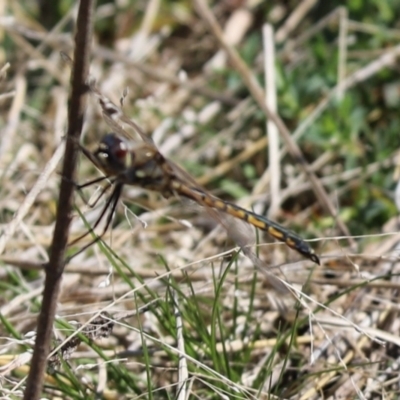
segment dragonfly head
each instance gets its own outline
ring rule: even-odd
[[[127,156],[129,151],[128,148],[127,143],[115,134],[113,133],[109,133],[104,135],[97,149],[93,154],[94,157],[99,168],[102,169],[105,174],[110,176],[114,176],[119,174],[125,170],[127,166]]]

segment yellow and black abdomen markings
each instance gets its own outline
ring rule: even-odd
[[[293,232],[266,218],[250,211],[244,209],[232,203],[227,202],[194,188],[190,188],[175,181],[173,182],[174,190],[178,193],[199,203],[226,213],[236,218],[243,220],[256,227],[267,232],[276,239],[285,243],[286,245],[295,250],[315,263],[320,264],[319,258],[314,251],[303,239]]]

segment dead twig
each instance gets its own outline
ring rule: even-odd
[[[65,251],[68,239],[68,234],[72,213],[72,204],[74,189],[73,180],[77,162],[78,148],[75,143],[79,138],[83,124],[85,105],[86,82],[89,68],[89,55],[92,32],[92,17],[94,10],[94,0],[87,0],[80,3],[77,21],[77,29],[75,39],[74,69],[72,75],[72,91],[68,117],[68,137],[65,154],[62,173],[66,179],[62,179],[54,234],[51,249],[50,260],[46,268],[45,288],[44,288],[42,308],[38,320],[37,337],[32,358],[31,367],[24,396],[24,400],[35,400],[41,397],[43,379],[50,347],[53,325],[62,275],[65,264]]]

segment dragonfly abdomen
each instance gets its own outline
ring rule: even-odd
[[[293,232],[266,218],[232,203],[227,202],[212,196],[195,188],[190,188],[180,183],[174,182],[175,190],[184,196],[210,207],[226,213],[234,217],[247,222],[255,227],[265,231],[276,239],[283,242],[288,246],[314,262],[320,264],[319,258],[314,252],[314,251],[305,241]]]

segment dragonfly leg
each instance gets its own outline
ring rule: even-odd
[[[84,198],[81,189],[84,187],[90,186],[90,185],[86,183],[86,184],[81,185],[77,188],[78,192],[82,194],[80,196],[82,199],[86,204],[88,206],[93,209],[97,204],[98,202],[103,196],[110,188],[114,184],[115,180],[114,178],[113,180],[106,182],[108,183],[104,186],[103,186],[100,192],[93,202],[87,201],[86,202]],[[88,183],[92,184],[93,184],[101,180],[95,180]]]
[[[68,244],[68,248],[69,247],[75,244],[84,238],[88,235],[95,232],[94,231],[104,217],[108,211],[106,222],[103,231],[91,241],[80,249],[66,260],[68,262],[74,257],[82,252],[100,240],[105,234],[109,228],[111,224],[114,213],[123,188],[123,184],[117,183],[113,191],[109,197],[101,212],[99,216],[91,228],[82,235],[72,241]]]
[[[103,177],[97,178],[83,184],[78,184],[74,183],[75,187],[79,196],[85,204],[91,208],[94,208],[100,199],[108,190],[112,185],[115,181],[107,182],[106,186],[103,187],[100,194],[98,196],[93,203],[89,202],[85,197],[82,190],[84,188],[92,185],[102,181],[106,179],[108,179],[108,177],[104,176]]]

